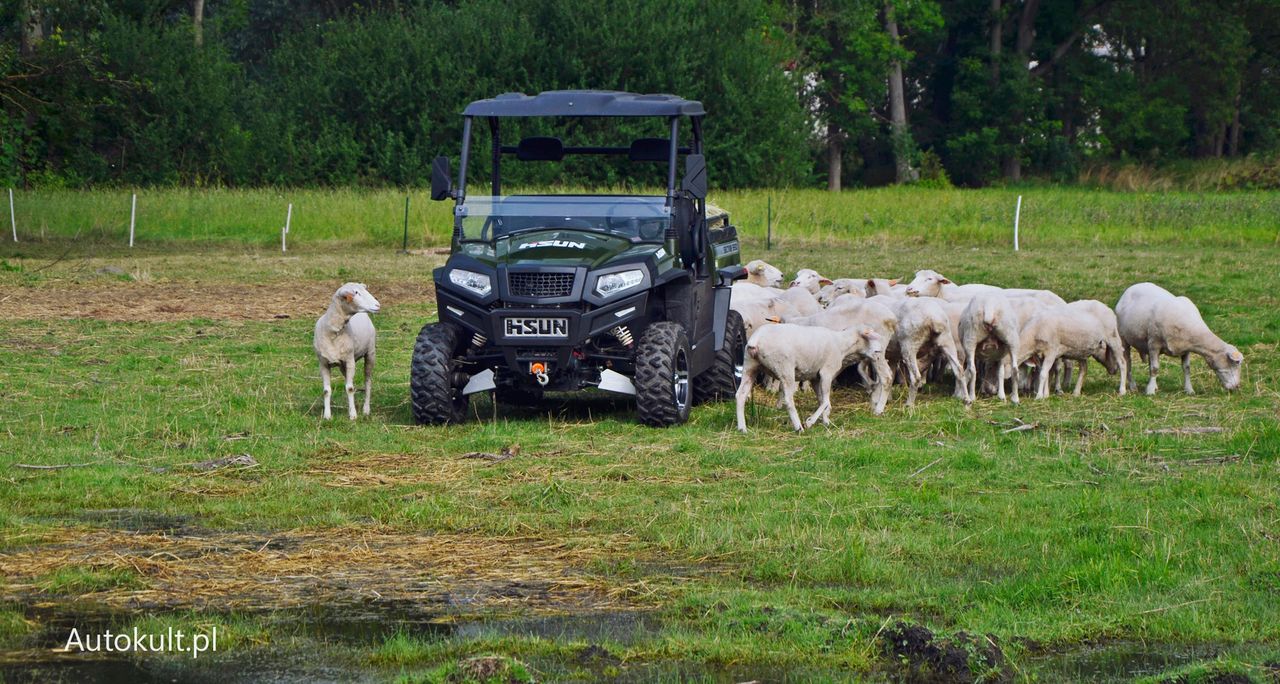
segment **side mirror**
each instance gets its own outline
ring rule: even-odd
[[[681,188],[697,199],[705,199],[707,195],[707,184],[705,158],[700,154],[691,154],[686,156],[685,172]]]
[[[449,159],[444,156],[437,156],[432,162],[431,199],[438,201],[448,199],[454,196],[453,186]]]

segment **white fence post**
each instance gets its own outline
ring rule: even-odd
[[[1014,251],[1019,251],[1019,232],[1020,212],[1022,201],[1022,197],[1020,194],[1017,199],[1015,214],[1013,237],[1013,245]]]
[[[134,245],[135,232],[137,195],[136,192],[132,194],[130,223],[129,236],[129,246],[131,249]]]
[[[13,189],[9,187],[9,203],[13,240],[16,244],[18,240],[16,229],[16,223],[14,211],[14,206]]]
[[[287,209],[286,222],[281,232],[282,248],[282,253],[287,252],[287,235],[290,229],[292,209],[292,203],[289,203]]]

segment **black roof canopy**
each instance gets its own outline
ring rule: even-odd
[[[470,103],[463,111],[463,116],[498,117],[578,116],[587,117],[704,116],[705,111],[701,103],[667,94],[638,94],[615,91],[585,90],[544,91],[532,96],[521,93],[508,93]]]

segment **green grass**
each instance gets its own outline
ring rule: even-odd
[[[1239,246],[1273,244],[1277,238],[1280,192],[1227,193],[1159,192],[1115,192],[1082,188],[1036,187],[984,190],[936,190],[892,187],[832,194],[824,191],[788,189],[714,192],[710,199],[730,211],[741,232],[764,240],[771,204],[775,243],[788,246],[796,240],[867,238],[925,244],[946,244],[957,241],[975,245],[1000,246],[1010,245],[1016,197],[1023,195],[1019,242],[1028,248],[1079,245],[1188,245]],[[409,243],[411,247],[448,245],[452,203],[430,201],[422,190],[224,190],[146,189],[139,191],[135,244],[146,249],[169,240],[243,243],[266,247],[278,246],[288,204],[295,206],[288,243],[295,248],[338,242],[398,247],[404,231],[404,199],[410,194]],[[72,237],[127,245],[130,210],[130,190],[89,191],[43,190],[17,192],[15,201],[19,238],[26,241]]]
[[[65,566],[39,579],[37,583],[43,592],[50,594],[75,596],[114,589],[129,589],[142,587],[145,583],[137,573],[126,569],[77,566]]]
[[[1035,651],[1122,640],[1170,645],[1220,644],[1228,656],[1280,644],[1280,511],[1280,298],[1275,291],[1277,194],[1139,195],[1050,190],[1025,191],[1024,251],[1014,255],[1004,245],[1013,192],[885,191],[828,195],[779,193],[782,240],[766,254],[759,227],[744,218],[746,258],[763,257],[790,272],[808,266],[829,275],[909,277],[916,268],[933,268],[957,280],[1052,288],[1067,299],[1094,298],[1113,303],[1128,284],[1151,279],[1196,300],[1210,325],[1246,355],[1242,389],[1228,396],[1201,360],[1193,362],[1196,396],[1181,395],[1178,364],[1166,362],[1158,396],[1115,396],[1112,379],[1094,367],[1082,398],[1056,397],[1015,406],[984,399],[968,411],[942,387],[930,387],[914,410],[904,409],[900,391],[883,417],[869,416],[863,392],[839,389],[832,427],[794,435],[763,394],[749,413],[750,434],[734,433],[732,404],[697,407],[689,424],[664,431],[637,426],[627,403],[597,398],[518,409],[479,403],[467,425],[412,428],[405,371],[416,330],[435,313],[429,295],[383,304],[371,419],[320,421],[309,315],[271,321],[116,322],[35,318],[5,321],[4,428],[0,429],[1,525],[12,534],[55,535],[60,526],[93,524],[84,511],[129,508],[185,517],[206,528],[259,530],[377,525],[409,530],[541,537],[613,553],[588,569],[609,584],[647,583],[654,591],[635,600],[661,617],[661,627],[609,649],[631,663],[711,663],[718,667],[815,668],[815,673],[874,672],[883,662],[876,636],[888,619],[908,618],[943,633],[993,634],[1027,677],[1034,674]],[[298,248],[285,257],[249,237],[243,245],[146,244],[136,252],[90,243],[46,268],[69,244],[64,240],[0,247],[0,296],[39,298],[69,287],[117,288],[125,298],[160,283],[216,293],[220,284],[366,281],[372,289],[425,280],[444,256],[409,257],[361,245],[391,245],[396,234],[358,225],[363,232],[341,251],[308,241],[295,223]],[[515,656],[537,668],[567,659],[584,641],[486,636],[441,643],[404,636],[371,647],[367,662],[418,674],[444,671],[460,658],[491,653]],[[412,454],[420,481],[343,487],[309,467],[318,460],[353,464],[378,454]],[[194,478],[182,464],[244,452],[255,455],[259,468]],[[395,200],[394,193],[337,194],[334,215],[360,216],[364,204]],[[524,449],[518,458],[492,465],[457,460],[466,451],[495,451],[516,442]],[[739,217],[752,217],[768,199],[758,192],[718,198]],[[1148,432],[1178,426],[1222,426],[1221,433],[1181,436]],[[10,463],[93,465],[52,471],[9,469]],[[96,270],[108,263],[137,275],[127,282]],[[805,198],[822,205],[815,221],[800,217]],[[1038,425],[1033,431],[1005,432],[1017,420]]]

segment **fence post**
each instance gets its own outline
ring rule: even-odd
[[[404,229],[402,247],[402,252],[407,253],[408,224],[409,216],[410,195],[406,195],[404,217]]]
[[[13,238],[14,243],[18,242],[18,239],[16,231],[16,223],[14,211],[14,206],[13,189],[9,187],[9,203],[11,223]]]
[[[1015,252],[1019,250],[1019,233],[1020,211],[1022,200],[1022,196],[1018,195],[1015,213],[1014,227],[1013,234],[1013,248]]]
[[[287,252],[287,235],[289,232],[291,223],[292,203],[289,203],[287,209],[286,222],[281,232],[282,248],[282,253]]]
[[[136,209],[137,195],[136,192],[132,194],[131,207],[130,227],[129,232],[129,246],[131,249],[134,245],[135,237]]]
[[[767,251],[771,250],[772,217],[771,195],[769,195],[767,201],[767,236],[766,249]]]

